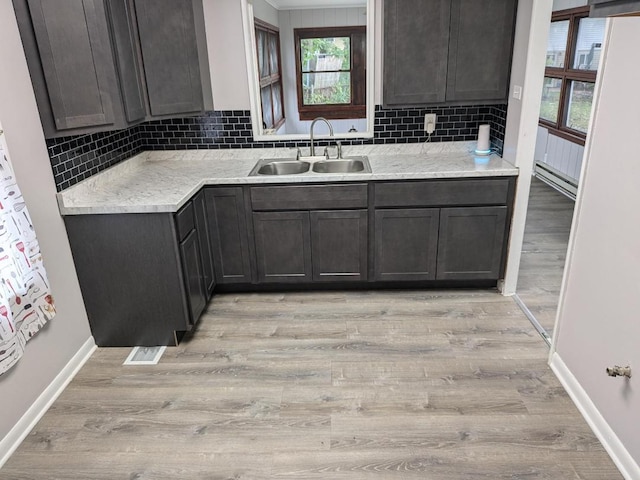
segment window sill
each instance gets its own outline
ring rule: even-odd
[[[566,130],[562,130],[548,124],[540,120],[539,126],[547,129],[549,133],[566,140],[583,146],[585,145],[585,138],[587,136],[576,132]]]
[[[323,105],[322,106],[304,107],[299,108],[300,120],[312,120],[320,116],[329,119],[353,119],[366,118],[366,106],[349,106]]]

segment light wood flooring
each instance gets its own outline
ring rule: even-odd
[[[405,479],[438,480],[477,479],[620,480],[620,474],[547,366],[548,348],[512,299],[490,290],[411,291],[238,294],[216,295],[193,335],[179,346],[168,349],[157,366],[121,366],[130,349],[98,349],[0,472],[1,479],[111,479]]]
[[[575,202],[535,177],[532,180],[523,244],[521,262],[517,286],[517,294],[549,336],[552,338],[558,304]]]

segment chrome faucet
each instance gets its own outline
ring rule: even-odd
[[[333,137],[334,135],[333,129],[331,124],[326,118],[322,117],[316,117],[312,122],[310,128],[310,155],[315,157],[314,134],[313,135],[315,123],[321,120],[325,122],[329,128],[330,136]]]

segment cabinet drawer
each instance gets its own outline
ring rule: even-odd
[[[380,183],[375,185],[375,195],[374,199],[376,207],[402,207],[413,206],[418,207],[464,205],[506,205],[508,200],[510,182],[510,178],[491,178],[493,179],[457,180],[450,181],[444,180],[409,182],[398,182]]]
[[[322,209],[367,208],[367,184],[338,184],[336,185],[305,185],[285,186],[251,187],[251,194],[252,209],[256,211],[265,210],[297,210]]]
[[[176,225],[178,236],[178,240],[182,241],[195,227],[194,211],[192,202],[189,202],[180,210],[175,214]]]

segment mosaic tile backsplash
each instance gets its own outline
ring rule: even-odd
[[[253,142],[250,111],[213,111],[197,116],[147,122],[122,130],[46,140],[57,189],[61,191],[144,150],[249,148],[262,148],[308,146],[308,141]],[[431,142],[471,141],[476,139],[479,124],[490,123],[492,148],[502,153],[506,120],[507,104],[450,107],[418,108],[413,107],[386,109],[376,105],[374,125],[374,138],[342,140],[343,145],[411,143],[424,142],[427,138],[424,129],[424,114],[434,112],[437,116],[436,130],[431,136]]]

